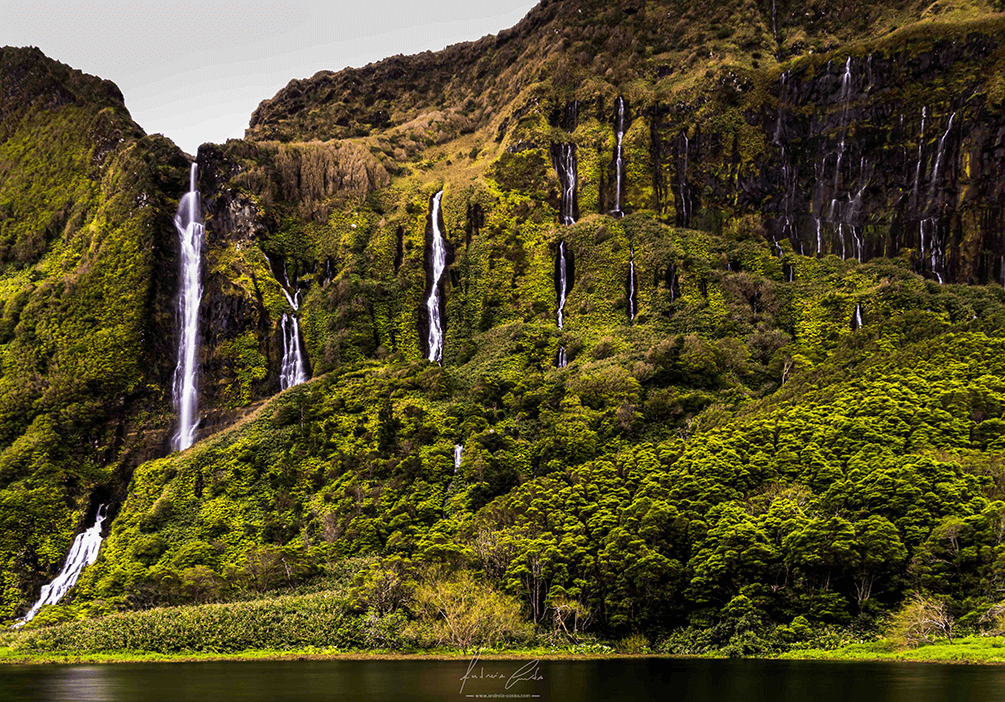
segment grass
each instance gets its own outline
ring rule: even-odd
[[[971,636],[956,640],[952,643],[943,640],[913,648],[900,647],[888,640],[848,645],[834,650],[812,649],[786,652],[776,657],[783,659],[844,660],[984,664],[1005,664],[1005,640],[999,637]]]
[[[417,652],[352,650],[310,647],[296,650],[254,649],[231,653],[212,653],[189,651],[174,653],[160,653],[141,651],[126,651],[63,653],[28,653],[11,648],[0,647],[0,665],[74,664],[154,663],[284,660],[466,660],[472,657],[473,651],[437,650]],[[478,658],[485,660],[594,660],[652,658],[679,658],[684,657],[664,654],[586,653],[579,654],[560,649],[532,648],[524,649],[482,651]]]

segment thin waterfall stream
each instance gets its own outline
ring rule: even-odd
[[[564,308],[566,303],[568,290],[568,263],[566,253],[566,245],[564,240],[559,243],[558,254],[558,291],[559,295],[557,311],[557,325],[559,330],[563,330],[564,326]],[[559,349],[557,364],[559,368],[564,368],[567,364],[566,350],[563,344]]]
[[[178,414],[179,425],[173,441],[175,450],[179,451],[187,449],[193,444],[198,423],[197,416],[197,365],[199,310],[202,298],[201,271],[202,248],[205,232],[201,217],[200,195],[197,187],[198,165],[192,162],[190,172],[190,189],[181,199],[174,223],[179,235],[181,255],[181,281],[178,298],[178,310],[180,322],[180,334],[176,369],[174,375],[172,396],[175,409]]]
[[[432,278],[430,291],[426,303],[429,320],[429,325],[427,341],[428,345],[428,360],[442,364],[443,348],[443,337],[441,281],[446,265],[447,252],[444,236],[440,226],[440,209],[443,192],[441,189],[433,198],[431,205],[432,249]]]
[[[621,96],[617,98],[618,109],[615,126],[616,138],[615,167],[616,167],[615,182],[615,197],[613,213],[617,216],[622,215],[621,207],[623,170],[623,148],[624,126],[624,100]]]
[[[630,323],[633,324],[637,314],[637,282],[634,261],[634,248],[630,248],[630,263],[628,284],[629,290],[628,298]]]

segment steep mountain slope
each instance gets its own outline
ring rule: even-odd
[[[108,489],[124,491],[130,467],[159,452],[157,433],[171,418],[156,419],[165,409],[163,388],[171,376],[174,278],[154,275],[174,254],[171,192],[182,189],[184,160],[179,151],[162,137],[147,138],[129,118],[116,87],[45,58],[37,49],[1,49],[0,54],[0,91],[4,95],[0,128],[0,406],[0,612],[9,617],[61,563],[76,530],[93,515],[99,501],[109,501]]]
[[[476,570],[490,584],[521,598],[527,617],[541,624],[562,605],[589,611],[598,631],[659,637],[688,623],[711,628],[713,639],[673,646],[738,645],[806,616],[813,623],[869,625],[917,586],[950,598],[961,614],[974,614],[996,596],[982,584],[997,558],[1003,372],[998,361],[1005,302],[1001,286],[953,285],[998,280],[1002,119],[999,65],[1005,22],[985,3],[691,3],[560,0],[542,3],[514,29],[469,44],[293,82],[255,112],[246,139],[201,147],[197,156],[208,238],[201,338],[201,442],[189,451],[138,466],[98,563],[86,572],[70,602],[41,616],[40,623],[125,608],[246,596],[266,581],[309,577],[351,554],[384,558],[363,581],[392,569],[404,578],[434,564]],[[123,413],[146,431],[166,428],[164,398],[177,340],[169,307],[176,271],[174,252],[136,267],[127,305],[157,350],[135,350],[137,393]],[[157,144],[156,247],[168,248],[170,206],[184,189],[184,162],[167,144],[135,132],[118,149]],[[281,393],[238,425],[208,436],[279,390],[290,318],[298,320],[312,381]],[[435,231],[446,232],[443,366],[427,362]],[[108,467],[132,468],[114,447],[97,474],[68,493],[80,501],[94,485],[115,486]],[[961,523],[975,551],[947,571],[944,539]],[[7,614],[24,610],[30,598],[25,577],[3,596]],[[156,287],[143,306],[134,299],[141,281]],[[39,279],[58,248],[40,248]],[[109,394],[126,381],[107,368]],[[87,270],[117,271],[98,260]],[[91,446],[119,446],[101,435]]]

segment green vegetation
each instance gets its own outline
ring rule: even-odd
[[[309,80],[261,105],[246,139],[199,150],[200,179],[209,232],[201,396],[207,434],[190,451],[164,456],[171,419],[166,396],[174,361],[172,209],[185,186],[185,158],[162,138],[142,136],[108,88],[32,54],[0,53],[58,77],[14,86],[54,98],[30,108],[31,120],[4,116],[0,160],[0,620],[14,621],[62,559],[75,532],[100,501],[112,503],[112,530],[69,598],[41,613],[24,632],[0,635],[0,661],[71,656],[308,655],[321,651],[458,652],[476,647],[585,653],[724,655],[929,655],[950,647],[973,659],[999,629],[1005,525],[1005,291],[996,286],[939,285],[912,272],[912,250],[860,263],[768,241],[769,216],[739,196],[772,146],[760,120],[781,67],[808,81],[836,49],[928,51],[946,36],[1002,37],[1001,21],[979,3],[949,4],[937,24],[914,2],[861,18],[859,2],[820,20],[802,20],[802,3],[784,3],[776,37],[764,12],[750,1],[700,8],[664,1],[612,23],[607,6],[569,18],[550,2],[502,38]],[[429,198],[440,189],[450,254],[443,367],[423,361],[420,342]],[[300,286],[300,322],[314,380],[278,394],[279,319],[293,312],[282,289]],[[580,221],[563,228],[550,146],[568,140],[578,145]],[[925,90],[946,104],[963,84],[995,88],[968,58],[939,86],[909,82],[876,98],[888,107],[916,103]],[[618,94],[629,100],[623,218],[612,218],[610,105]],[[563,330],[556,325],[555,255],[561,241],[574,259]],[[971,212],[956,228],[986,274],[991,253],[973,233]],[[391,82],[363,109],[358,76]],[[638,315],[629,322],[628,259],[636,264]],[[961,194],[983,187],[960,165]],[[692,188],[698,211],[685,214],[679,197]],[[870,136],[877,150],[915,147]],[[870,224],[870,237],[893,236],[885,225]],[[570,365],[555,368],[560,346]]]

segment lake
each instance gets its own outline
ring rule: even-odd
[[[526,661],[479,661],[471,670],[467,661],[380,660],[376,661],[291,661],[86,665],[0,666],[0,700],[7,702],[110,702],[142,700],[146,702],[255,701],[284,702],[503,699],[572,700],[582,701],[663,700],[687,702],[768,701],[858,702],[997,701],[1005,698],[1005,667],[901,663],[666,659],[622,659],[582,661],[542,661],[536,666]]]

